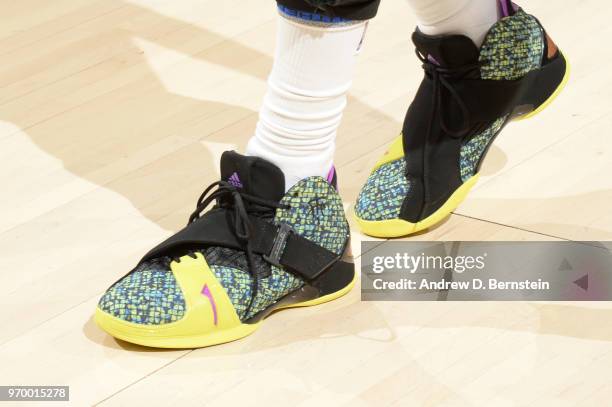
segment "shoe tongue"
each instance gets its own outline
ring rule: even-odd
[[[426,35],[417,30],[413,35],[412,39],[415,45],[422,55],[431,57],[434,62],[441,66],[449,68],[458,67],[477,62],[479,57],[479,50],[471,39],[462,35],[432,36]]]
[[[265,199],[275,201],[280,201],[283,197],[285,193],[285,182],[284,175],[278,167],[262,158],[242,155],[234,151],[227,151],[222,154],[221,161],[221,179],[244,191],[245,193]]]

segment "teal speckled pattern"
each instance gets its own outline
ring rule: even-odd
[[[114,316],[129,322],[151,325],[159,325],[177,321],[183,317],[186,308],[184,297],[169,267],[170,259],[160,259],[155,261],[144,263],[108,290],[99,302],[100,309]],[[335,189],[320,177],[311,177],[301,181],[291,188],[282,200],[282,204],[289,205],[289,209],[277,209],[273,222],[289,224],[296,233],[338,254],[342,253],[349,239],[349,227],[344,212],[342,201]],[[250,312],[246,313],[252,293],[253,277],[248,273],[245,254],[239,251],[223,248],[208,248],[203,253],[212,271],[226,291],[240,319],[244,321],[289,293],[303,286],[304,282],[293,274],[275,266],[271,266],[271,275],[259,282],[258,292]],[[258,255],[256,262],[259,267],[270,267]]]
[[[349,228],[344,212],[342,201],[337,192],[322,177],[310,177],[299,182],[289,190],[280,203],[289,205],[290,209],[277,209],[274,223],[285,223],[291,226],[296,233],[340,255],[344,249],[349,237]],[[246,320],[284,296],[302,287],[304,283],[300,278],[275,266],[271,267],[271,275],[264,279],[260,279],[257,296],[249,313],[245,315],[252,292],[252,276],[245,270],[231,267],[210,265],[221,284],[225,289],[241,320]]]
[[[400,213],[402,204],[410,189],[410,184],[405,175],[406,166],[405,159],[402,158],[383,165],[374,171],[369,177],[366,183],[360,192],[355,207],[355,213],[361,219],[368,221],[380,221],[394,219],[398,218]]]
[[[296,277],[294,275],[276,267],[272,267],[270,276],[266,278],[260,279],[257,296],[249,313],[246,313],[252,293],[253,277],[246,271],[241,269],[224,266],[217,266],[213,265],[211,268],[217,278],[226,291],[240,319],[244,321],[282,297],[299,288],[303,285],[303,281]]]
[[[515,15],[501,19],[490,30],[485,39],[480,51],[481,75],[482,79],[493,80],[510,80],[519,79],[532,70],[538,69],[541,65],[544,49],[544,36],[543,31],[536,19],[520,9]]]
[[[543,56],[545,39],[543,31],[535,18],[520,9],[515,15],[501,19],[491,29],[487,35],[480,51],[481,77],[486,80],[512,80],[519,79],[531,71],[540,68]],[[462,145],[459,161],[461,177],[464,182],[475,175],[477,165],[489,144],[502,127],[507,118],[507,115],[497,120],[481,133],[471,138]]]
[[[226,291],[230,300],[235,308],[236,312],[240,319],[243,319],[248,306],[249,300],[252,294],[251,277],[246,271],[240,269],[227,266],[213,265],[209,264],[209,267]]]
[[[299,182],[290,189],[281,201],[283,205],[288,205],[290,209],[278,209],[274,221],[290,225],[297,234],[329,250],[338,254],[342,253],[348,241],[350,234],[341,199],[336,190],[322,177],[309,177]],[[289,293],[302,287],[304,283],[300,278],[273,265],[271,277],[260,281],[259,291],[254,303],[253,309],[247,318],[262,310]]]
[[[101,298],[98,305],[100,309],[111,315],[129,322],[148,325],[159,325],[179,321],[185,313],[185,299],[172,274],[168,269],[157,262],[143,264],[139,268],[122,279],[108,290]]]
[[[349,237],[349,227],[345,215],[342,200],[336,190],[322,177],[310,177],[301,181],[289,190],[280,204],[288,205],[290,209],[280,209],[276,211],[275,223],[287,223],[301,236],[316,243],[330,251],[341,254]]]
[[[499,132],[506,120],[507,116],[506,116],[497,120],[483,132],[463,143],[460,154],[460,170],[462,181],[465,182],[473,176],[475,175],[478,164],[487,147],[496,134]]]
[[[487,80],[510,80],[519,79],[529,72],[540,67],[544,50],[544,33],[536,19],[520,9],[515,15],[501,19],[490,29],[480,50],[481,78]],[[382,166],[372,173],[358,196],[355,208],[356,216],[367,221],[381,221],[399,218],[403,202],[410,190],[410,183],[405,176],[405,159],[403,158]],[[474,175],[478,164],[487,147],[506,121],[507,116],[494,121],[486,130],[464,142],[461,149],[458,165],[464,182]]]

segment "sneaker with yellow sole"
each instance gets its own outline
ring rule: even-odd
[[[561,92],[569,77],[569,67],[564,56],[547,34],[538,20],[510,2],[502,0],[506,15],[491,27],[479,50],[469,38],[459,35],[429,36],[417,31],[413,35],[418,57],[422,61],[425,75],[417,94],[407,113],[401,134],[375,166],[357,199],[355,213],[359,227],[367,235],[385,238],[406,236],[434,226],[450,214],[463,200],[478,180],[480,167],[487,152],[496,137],[510,121],[531,117],[546,107]]]

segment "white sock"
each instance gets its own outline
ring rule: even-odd
[[[430,35],[453,34],[461,34],[470,37],[479,48],[482,44],[485,36],[493,24],[499,20],[499,0],[407,0],[416,15],[419,29],[425,34]]]
[[[263,157],[276,165],[285,173],[287,190],[300,180],[310,176],[327,176],[332,166],[336,135],[346,103],[346,95],[351,85],[356,58],[362,42],[366,26],[366,22],[355,22],[327,24],[313,24],[281,15],[278,20],[277,41],[273,68],[268,81],[268,89],[261,109],[255,133],[247,145],[247,155]]]

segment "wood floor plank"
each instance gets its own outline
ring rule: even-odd
[[[477,189],[466,203],[459,209],[458,213],[513,226],[574,240],[610,240],[612,236],[612,215],[608,209],[612,200],[612,187],[608,175],[612,169],[612,152],[609,148],[608,130],[612,124],[612,114],[589,125],[565,140],[546,149],[525,162]]]
[[[7,4],[0,17],[0,180],[4,188],[0,202],[0,365],[0,383],[71,385],[71,405],[132,405],[149,399],[164,405],[286,405],[288,400],[297,405],[571,405],[602,406],[609,400],[612,350],[611,307],[607,304],[561,303],[361,303],[359,290],[324,306],[276,313],[250,338],[223,346],[193,351],[153,351],[113,340],[97,328],[90,317],[103,290],[133,266],[147,249],[181,227],[203,187],[217,178],[220,152],[233,148],[243,149],[253,130],[272,60],[275,25],[274,2],[262,6],[261,0],[187,0],[175,1],[123,0],[26,0]],[[597,0],[584,0],[571,7],[553,7],[545,0],[531,0],[524,5],[538,16],[573,63],[573,76],[564,94],[538,118],[509,126],[491,151],[483,169],[483,179],[462,207],[441,225],[411,240],[512,240],[609,239],[612,234],[609,132],[612,120],[609,98],[612,82],[607,68],[612,59],[594,39],[612,36],[608,3]],[[401,130],[404,113],[423,75],[409,37],[416,20],[403,2],[383,2],[378,18],[370,23],[337,144],[336,162],[344,205],[349,211],[373,164]],[[351,217],[353,254],[359,265],[362,239]]]

